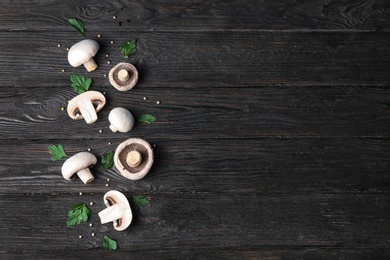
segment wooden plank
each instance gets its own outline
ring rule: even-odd
[[[196,88],[213,86],[222,87],[294,86],[299,85],[325,86],[330,85],[373,85],[388,86],[390,76],[387,70],[389,66],[390,46],[390,34],[383,32],[252,32],[179,32],[175,33],[165,32],[150,32],[142,33],[99,31],[104,36],[98,40],[102,48],[95,57],[100,67],[95,71],[88,74],[100,86],[111,86],[105,76],[114,65],[125,60],[119,50],[120,44],[131,39],[138,39],[137,54],[126,60],[136,65],[140,72],[139,87],[163,87]],[[68,64],[66,48],[83,39],[75,33],[49,32],[0,32],[0,54],[2,58],[0,87],[16,86],[41,87],[63,86],[69,82],[70,73],[87,74],[84,68],[73,68]],[[107,59],[106,54],[111,55]]]
[[[119,174],[114,167],[106,172],[101,167],[100,162],[92,170],[96,180],[86,186],[78,179],[67,181],[62,178],[61,167],[65,160],[51,161],[47,146],[51,144],[62,144],[69,155],[89,149],[99,158],[106,152],[115,150],[118,144],[126,139],[118,138],[111,140],[112,144],[108,145],[106,140],[95,139],[85,140],[2,140],[0,152],[0,180],[1,186],[0,193],[5,194],[20,193],[24,194],[39,193],[65,193],[76,194],[80,191],[92,193],[102,193],[105,189],[108,177],[110,186],[125,191],[153,194],[209,193],[234,194],[246,193],[263,195],[270,194],[298,194],[304,196],[311,194],[368,194],[386,194],[390,192],[390,180],[388,163],[390,151],[389,139],[361,138],[275,138],[253,139],[181,140],[166,140],[162,138],[144,137],[154,146],[155,162],[149,174],[141,181],[130,181]]]
[[[86,23],[87,35],[99,28],[106,29],[114,27],[134,31],[138,30],[173,31],[188,30],[245,29],[281,30],[311,29],[352,30],[390,30],[390,7],[388,2],[383,0],[345,1],[335,1],[323,0],[311,1],[275,0],[262,1],[238,0],[226,2],[213,0],[208,2],[184,0],[180,1],[139,1],[81,1],[62,1],[58,0],[42,1],[18,1],[1,1],[0,6],[0,29],[11,30],[55,30],[70,31],[66,24],[68,18],[80,18]]]
[[[95,250],[102,251],[102,236],[107,235],[117,240],[120,250],[140,252],[177,249],[185,252],[203,250],[207,252],[215,250],[220,251],[224,250],[235,252],[255,251],[269,248],[284,249],[309,248],[315,251],[319,249],[342,250],[377,249],[383,252],[389,250],[389,235],[390,223],[388,205],[390,201],[388,195],[308,195],[267,195],[261,196],[257,194],[243,193],[239,196],[232,194],[199,194],[165,195],[157,194],[152,196],[151,204],[139,210],[134,210],[134,221],[128,229],[122,232],[115,231],[110,223],[101,226],[97,213],[105,208],[102,199],[103,193],[68,196],[61,194],[27,196],[23,195],[0,195],[0,224],[1,237],[0,252],[54,252],[58,250],[77,252],[81,250]],[[72,227],[66,227],[67,212],[74,203],[86,202],[91,211],[91,216],[88,222]],[[124,193],[130,198],[134,194],[130,191]],[[91,228],[88,223],[94,223]],[[90,201],[95,202],[91,207]]]
[[[0,234],[0,258],[78,259],[83,257],[116,259],[139,258],[221,258],[225,259],[292,258],[384,258],[390,254],[389,165],[389,112],[390,3],[383,0],[344,1],[328,0],[303,1],[287,0],[264,1],[234,0],[229,2],[180,0],[174,3],[154,0],[148,2],[115,0],[109,1],[12,0],[0,2]],[[51,161],[47,145],[62,144],[69,155],[89,149],[99,157],[129,137],[141,137],[153,144],[156,158],[151,173],[139,181],[127,181],[114,170],[103,171],[99,162],[92,170],[97,179],[86,186],[78,180],[66,182],[59,173],[64,160]],[[69,87],[71,72],[93,77],[93,89],[105,92],[108,102],[95,124],[73,121],[61,110],[75,94]],[[141,209],[134,209],[134,222],[128,230],[116,233],[111,224],[101,225],[97,213],[104,208],[102,197],[111,188],[125,193],[129,199],[135,194],[144,194],[151,198],[151,204]],[[82,18],[86,24],[88,37],[99,41],[101,48],[96,58],[100,68],[89,74],[82,68],[70,68],[65,49],[83,38],[65,22],[70,17]],[[134,38],[138,39],[138,52],[127,60],[137,66],[142,76],[135,90],[123,93],[113,89],[105,76],[113,65],[124,60],[118,49],[121,43]],[[128,134],[112,133],[108,130],[107,113],[116,106],[128,107],[137,118],[144,113],[154,114],[158,120],[155,124],[139,124]],[[87,223],[74,227],[65,227],[68,209],[77,202],[86,202],[92,211],[91,228]],[[101,244],[105,234],[118,240],[119,250],[115,252],[104,251]]]
[[[0,88],[0,138],[24,138],[45,139],[70,138],[75,139],[103,139],[107,141],[128,134],[112,133],[109,129],[108,113],[115,107],[124,107],[130,110],[138,121],[141,114],[148,113],[157,116],[157,122],[150,124],[136,123],[129,135],[150,137],[156,140],[160,138],[173,140],[182,139],[217,138],[259,138],[273,136],[347,137],[356,136],[387,137],[390,124],[390,112],[388,104],[390,100],[390,89],[386,87],[354,87],[332,86],[317,88],[312,86],[282,87],[230,88],[204,88],[200,90],[195,88],[159,88],[139,86],[128,92],[120,92],[111,87],[100,86],[94,83],[91,88],[106,93],[108,103],[98,115],[99,119],[93,124],[89,125],[82,121],[71,120],[66,111],[67,102],[76,95],[71,86],[56,87]]]
[[[219,258],[228,259],[235,259],[239,258],[244,259],[252,259],[254,260],[260,258],[266,260],[284,259],[293,258],[309,258],[344,259],[349,258],[357,259],[363,255],[370,258],[379,259],[388,256],[390,250],[386,249],[367,249],[363,248],[355,249],[325,249],[319,248],[281,249],[269,248],[253,250],[225,250],[227,249],[219,250],[181,250],[177,248],[169,250],[149,250],[146,255],[143,251],[133,252],[135,251],[122,251],[113,253],[105,251],[78,251],[76,258],[74,253],[66,251],[32,253],[8,253],[2,254],[6,259],[10,258],[13,259],[26,257],[44,259],[54,259],[64,257],[68,259],[74,259],[88,257],[95,258],[102,257],[100,258],[121,259],[127,258],[136,259],[147,257],[151,259],[167,259],[184,258],[188,259],[195,258],[204,259],[209,257],[215,259]]]
[[[119,250],[114,252],[110,251],[94,250],[83,250],[79,249],[76,253],[71,251],[40,251],[37,253],[10,252],[4,253],[0,252],[0,257],[7,259],[47,259],[49,260],[61,258],[71,259],[90,258],[96,259],[100,258],[109,259],[171,259],[175,259],[179,258],[184,259],[204,259],[208,258],[219,259],[244,259],[255,260],[259,259],[268,260],[291,259],[304,259],[308,258],[313,259],[358,259],[363,256],[367,258],[378,259],[386,258],[390,254],[390,250],[386,248],[351,248],[349,249],[337,247],[333,248],[314,248],[310,247],[290,248],[276,248],[272,246],[261,246],[256,249],[248,250],[236,248],[210,249],[206,249],[198,250],[197,248],[189,249],[176,248],[157,250],[138,250],[134,249],[130,251],[126,250]]]

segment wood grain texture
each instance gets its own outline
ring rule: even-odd
[[[3,213],[0,218],[1,224],[0,231],[7,240],[6,244],[0,243],[0,251],[17,252],[25,245],[29,244],[29,251],[43,251],[70,250],[76,252],[80,250],[102,250],[102,236],[107,235],[116,239],[121,250],[133,250],[137,251],[175,249],[184,251],[196,249],[200,251],[224,250],[232,252],[248,251],[265,248],[316,248],[347,249],[362,247],[368,249],[388,250],[389,238],[384,239],[389,231],[389,217],[386,213],[390,197],[386,195],[338,195],[305,196],[299,195],[273,195],[261,196],[257,194],[243,194],[239,196],[207,194],[157,195],[151,196],[151,204],[139,210],[134,210],[135,219],[131,226],[123,232],[114,231],[111,223],[101,226],[97,213],[105,208],[102,200],[103,194],[94,194],[86,193],[81,196],[77,195],[2,195],[0,208]],[[88,222],[71,227],[65,225],[67,214],[73,204],[85,202],[91,210],[91,216]],[[132,191],[126,191],[126,195],[131,199]],[[367,240],[371,241],[370,245],[365,244]],[[79,234],[83,235],[83,239],[79,239]],[[91,200],[95,205],[88,205]],[[92,228],[87,223],[93,223]],[[94,237],[89,234],[96,233]]]
[[[355,259],[386,259],[390,253],[389,167],[390,143],[389,129],[390,2],[382,0],[315,0],[311,1],[289,0],[176,1],[78,0],[65,1],[7,0],[0,2],[0,257],[6,259]],[[64,159],[52,162],[47,146],[61,143],[69,155],[89,149],[99,158],[129,137],[141,137],[153,145],[155,161],[150,173],[142,180],[130,181],[120,176],[114,168],[104,171],[100,162],[92,168],[96,180],[86,186],[79,180],[65,181],[60,172]],[[70,87],[71,72],[93,78],[92,89],[104,92],[108,102],[93,125],[71,120],[64,110],[75,93]],[[96,39],[101,46],[96,58],[99,68],[88,74],[84,68],[72,68],[68,63],[66,49],[84,38],[66,23],[68,18],[81,18],[86,24],[86,38]],[[130,200],[134,215],[133,224],[124,232],[115,232],[111,224],[101,225],[97,213],[104,208],[102,197],[111,188],[123,192]],[[111,133],[107,119],[110,109],[119,106],[128,108],[136,118],[145,113],[154,114],[158,121],[152,124],[137,124],[130,133]],[[136,87],[128,92],[119,92],[110,86],[107,75],[113,65],[125,61],[134,63],[141,76]],[[66,228],[66,216],[72,205],[84,201],[91,210],[91,228],[87,223]],[[119,50],[121,43],[132,39],[138,39],[137,53],[125,60]],[[118,241],[119,249],[113,252],[102,249],[102,238],[106,234]],[[151,199],[151,204],[141,209],[135,207],[132,197],[141,193]]]
[[[254,250],[243,250],[237,249],[233,251],[225,249],[203,250],[196,251],[183,249],[151,250],[148,251],[148,256],[151,259],[175,259],[179,258],[192,259],[218,258],[229,259],[235,259],[239,258],[244,259],[256,260],[260,258],[265,260],[288,259],[292,257],[304,259],[305,258],[347,259],[346,258],[360,259],[362,255],[366,256],[368,255],[375,259],[378,259],[389,254],[389,249],[377,248],[372,249],[366,248],[360,248],[358,253],[355,249],[325,248],[307,248],[307,247],[283,249],[265,246]],[[79,259],[79,256],[75,256],[73,252],[66,251],[49,252],[31,253],[0,253],[0,256],[13,259],[27,257],[35,259],[55,259],[59,258],[74,259]],[[85,256],[95,258],[102,258],[119,259],[128,258],[133,259],[145,258],[145,251],[121,251],[113,253],[106,251],[90,251]]]
[[[124,191],[128,190],[151,194],[190,193],[229,194],[234,197],[243,194],[298,194],[305,196],[323,194],[354,194],[358,196],[366,194],[388,194],[390,190],[390,177],[388,173],[388,155],[390,151],[389,140],[369,138],[342,139],[330,138],[283,138],[208,140],[170,140],[146,137],[147,141],[154,145],[155,162],[150,173],[141,181],[131,181],[122,177],[115,168],[105,171],[101,167],[100,162],[92,169],[96,179],[89,185],[85,185],[78,179],[69,182],[62,178],[61,167],[65,160],[51,161],[47,146],[51,144],[62,144],[69,156],[90,148],[98,158],[108,151],[114,151],[119,143],[126,139],[114,138],[109,146],[106,140],[93,139],[89,141],[69,140],[32,141],[4,140],[0,150],[0,174],[1,192],[6,194],[17,193],[77,193],[78,191],[98,193],[105,189],[106,179],[110,178],[111,186]]]
[[[325,94],[323,89],[311,86],[293,87],[280,87],[234,88],[221,89],[217,88],[160,88],[137,86],[129,92],[118,92],[112,87],[103,87],[94,82],[91,88],[105,93],[108,103],[98,115],[99,119],[92,125],[86,124],[84,120],[78,121],[73,120],[66,114],[67,101],[77,95],[70,86],[45,88],[41,87],[15,88],[0,88],[0,138],[23,138],[56,139],[60,138],[87,139],[99,138],[107,141],[113,138],[129,136],[146,136],[156,139],[161,138],[174,140],[181,139],[218,138],[257,138],[273,136],[299,136],[322,137],[336,136],[340,137],[359,136],[387,137],[390,124],[390,90],[385,87],[327,87]],[[150,124],[136,123],[130,134],[112,133],[109,129],[108,113],[115,107],[124,107],[130,110],[137,121],[141,114],[148,113],[157,117],[157,122]]]
[[[195,1],[185,0],[168,2],[157,0],[145,2],[139,0],[135,1],[123,1],[119,0],[109,1],[62,1],[58,0],[42,1],[1,1],[0,6],[0,29],[13,30],[53,30],[72,31],[65,26],[68,18],[78,18],[85,21],[88,33],[98,28],[105,29],[115,25],[130,31],[144,30],[165,31],[178,31],[183,30],[190,31],[227,29],[296,30],[316,30],[320,29],[341,30],[390,30],[390,19],[389,2],[382,0],[345,1],[321,0],[312,1],[278,0],[255,1],[245,0],[236,0],[227,2],[214,0],[210,1]]]
[[[110,86],[105,77],[114,64],[125,61],[119,50],[120,44],[131,39],[138,39],[137,53],[127,60],[135,65],[140,72],[140,87],[153,86],[165,88],[170,87],[188,88],[211,87],[243,87],[293,85],[314,85],[318,86],[341,85],[374,85],[387,86],[390,81],[388,72],[390,51],[390,34],[383,32],[235,32],[181,32],[177,33],[163,32],[139,32],[135,33],[120,31],[114,33],[98,30],[93,38],[99,41],[101,48],[96,57],[100,69],[88,74],[99,85]],[[70,73],[87,74],[83,67],[73,68],[68,64],[66,48],[83,39],[76,33],[63,33],[54,32],[0,32],[0,55],[2,59],[0,66],[0,72],[3,76],[0,87],[19,86],[27,87],[36,86],[44,87],[63,86],[68,82]],[[100,39],[96,38],[98,33],[104,36]],[[31,37],[34,41],[26,42]],[[107,59],[106,54],[111,55]]]

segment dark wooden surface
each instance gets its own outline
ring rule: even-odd
[[[0,1],[0,259],[76,259],[89,257],[113,259],[291,259],[384,259],[390,255],[390,3],[384,0],[339,1],[327,0],[303,1],[290,0],[240,1],[98,1]],[[69,155],[89,149],[98,156],[115,149],[118,144],[130,137],[141,137],[154,145],[155,162],[150,173],[141,181],[130,181],[120,176],[114,168],[104,172],[99,162],[93,169],[96,180],[86,186],[79,181],[67,182],[62,177],[60,171],[64,159],[52,162],[46,146],[61,143]],[[71,120],[62,109],[75,94],[70,87],[70,73],[84,74],[94,79],[91,89],[105,92],[108,102],[93,125]],[[131,202],[135,219],[128,230],[116,232],[111,224],[101,225],[97,213],[104,208],[103,195],[110,189],[120,190],[131,200],[134,195],[143,194],[151,198],[151,204],[139,210]],[[86,23],[86,38],[98,40],[101,48],[96,58],[100,68],[88,74],[83,68],[73,68],[68,64],[66,48],[84,38],[66,23],[68,18],[80,18]],[[111,87],[105,74],[117,63],[125,61],[118,49],[121,42],[138,38],[138,52],[128,59],[140,72],[139,84],[130,92],[120,92]],[[159,121],[152,124],[137,124],[130,133],[112,133],[108,128],[108,112],[116,106],[127,107],[137,119],[143,112],[155,115]],[[66,228],[67,213],[72,204],[86,202],[92,211],[90,228],[86,223]],[[120,247],[112,253],[103,249],[102,238],[105,234],[115,239]]]

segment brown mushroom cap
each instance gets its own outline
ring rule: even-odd
[[[111,69],[109,73],[109,78],[110,84],[118,90],[121,91],[126,91],[132,89],[136,84],[138,80],[138,72],[136,68],[131,64],[123,62],[118,64]],[[128,74],[128,78],[126,79],[126,71]],[[122,75],[122,73],[125,74],[125,75]]]
[[[120,211],[119,218],[115,220],[113,224],[115,229],[119,231],[123,231],[124,230],[131,224],[132,220],[132,213],[130,205],[127,199],[124,194],[120,192],[115,190],[112,190],[107,192],[104,196],[103,201],[104,199],[104,204],[108,207],[115,206],[113,205],[120,206],[115,209]],[[101,215],[103,214],[99,213],[99,217],[103,216]],[[105,210],[101,211],[102,212]]]
[[[143,178],[149,171],[152,166],[154,159],[153,150],[149,143],[142,139],[138,138],[130,138],[120,144],[117,148],[114,155],[114,162],[115,166],[120,173],[125,177],[132,180],[137,180]],[[142,158],[140,163],[134,165],[130,165],[127,161],[129,159],[128,156],[132,151],[137,151]]]
[[[89,110],[88,103],[94,107],[95,113],[99,112],[104,106],[106,102],[106,100],[105,96],[101,93],[97,91],[87,91],[75,97],[68,103],[67,110],[68,114],[72,119],[79,120],[83,119],[84,117],[80,111],[80,106],[84,106]],[[88,122],[91,123],[93,122]]]

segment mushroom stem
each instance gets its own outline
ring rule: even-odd
[[[135,167],[139,166],[142,161],[142,156],[140,152],[135,150],[131,151],[127,154],[126,159],[127,164],[133,167]]]
[[[118,79],[123,82],[127,81],[129,78],[129,74],[127,70],[125,69],[121,69],[118,73]]]
[[[96,63],[92,57],[91,59],[90,59],[83,64],[87,70],[89,72],[93,71],[98,67]]]
[[[94,177],[89,168],[84,168],[86,169],[83,169],[77,172],[78,177],[82,180],[84,184],[87,184],[94,180]]]
[[[109,127],[112,132],[117,132],[118,130],[115,126],[111,124]]]
[[[122,218],[122,209],[120,205],[119,204],[115,204],[111,206],[110,206],[103,210],[98,213],[99,216],[101,221],[101,224],[104,224],[110,222],[114,222],[114,226],[117,225],[117,220],[121,218]]]
[[[96,121],[97,119],[97,115],[94,107],[91,100],[87,99],[83,99],[79,101],[78,106],[79,109],[81,114],[87,123],[90,124]]]

